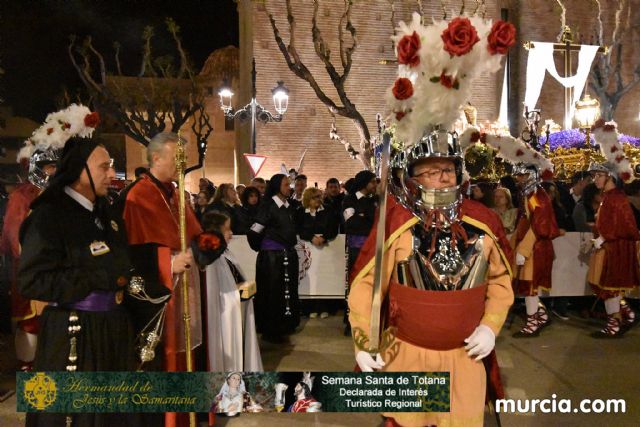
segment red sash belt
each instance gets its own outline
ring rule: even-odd
[[[393,282],[390,284],[388,313],[389,325],[397,327],[396,336],[401,340],[417,346],[434,350],[450,350],[464,346],[464,339],[471,335],[480,322],[484,313],[487,284],[470,289],[461,291],[427,291],[405,286]]]

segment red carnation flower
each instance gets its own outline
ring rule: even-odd
[[[516,156],[520,156],[524,155],[524,151],[522,149],[518,149],[516,153]]]
[[[619,155],[615,157],[615,161],[618,163],[619,163],[625,158],[624,155]]]
[[[505,55],[510,47],[515,44],[516,39],[515,35],[516,33],[516,29],[511,23],[499,20],[492,26],[491,32],[488,37],[488,50],[492,55],[499,54]]]
[[[91,113],[86,115],[84,119],[84,123],[86,127],[96,128],[100,121],[100,117],[98,112],[93,112]]]
[[[412,67],[419,65],[420,61],[420,58],[418,54],[418,51],[420,47],[420,39],[415,30],[411,36],[405,35],[398,43],[397,47],[397,51],[398,63],[408,65]]]
[[[62,126],[63,130],[65,129],[69,129],[71,126],[71,124],[66,122],[62,124],[64,125]]]
[[[47,135],[49,135],[53,133],[54,129],[52,128],[48,128],[47,131]]]
[[[399,121],[407,114],[403,111],[399,111],[395,113],[395,117],[397,121]]]
[[[404,100],[410,98],[413,94],[413,86],[410,80],[407,78],[402,77],[397,79],[392,90],[393,94],[397,100]]]
[[[627,181],[631,178],[631,174],[628,172],[623,172],[620,176],[623,181]]]
[[[212,234],[206,233],[202,233],[198,238],[198,246],[200,250],[204,251],[208,251],[215,250],[219,248],[221,243],[219,238]]]
[[[612,152],[610,153],[613,153],[617,151],[618,150],[617,146],[613,145],[615,146],[612,146],[610,151]]]
[[[480,40],[475,29],[468,18],[457,17],[449,22],[448,27],[441,35],[441,37],[444,43],[444,50],[448,52],[451,56],[460,56],[464,55],[470,51],[476,43]]]

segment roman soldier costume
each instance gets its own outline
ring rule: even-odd
[[[542,180],[553,176],[553,164],[547,159],[522,140],[507,136],[486,135],[485,142],[497,150],[498,155],[514,165],[512,175],[518,180],[520,207],[516,229],[511,242],[514,249],[516,274],[514,285],[517,294],[525,297],[527,320],[523,328],[513,336],[521,338],[537,336],[550,321],[546,307],[540,302],[539,295],[540,290],[549,291],[553,285],[551,280],[553,261],[555,257],[552,240],[561,235],[560,234],[551,200],[540,184]]]
[[[390,425],[419,426],[432,425],[479,426],[483,424],[487,373],[481,359],[489,362],[489,383],[497,385],[499,378],[493,352],[495,341],[513,301],[509,246],[500,219],[496,213],[478,203],[463,199],[464,150],[480,137],[478,130],[470,127],[461,135],[449,132],[471,94],[474,78],[486,71],[497,71],[501,57],[515,41],[512,36],[500,50],[493,49],[487,36],[499,26],[512,35],[516,31],[511,24],[499,22],[494,25],[477,16],[454,18],[450,21],[437,21],[424,28],[417,13],[410,24],[401,23],[395,37],[400,74],[386,96],[394,126],[394,156],[385,164],[390,136],[383,137],[382,188],[388,182],[391,196],[384,195],[374,228],[361,250],[353,272],[349,298],[350,316],[358,366],[363,370],[406,371],[447,371],[451,373],[450,412],[384,413]],[[462,50],[451,37],[461,25],[476,35]],[[425,42],[441,35],[437,43]],[[387,181],[386,167],[391,173]]]
[[[622,146],[618,141],[618,134],[615,123],[605,123],[601,121],[596,124],[594,134],[607,161],[602,164],[592,164],[589,169],[592,174],[607,176],[596,184],[603,193],[603,200],[596,216],[595,233],[592,253],[589,264],[588,281],[598,298],[603,299],[607,315],[607,325],[593,336],[605,338],[615,337],[624,333],[635,320],[635,313],[623,299],[626,292],[639,285],[640,281],[638,270],[637,244],[640,239],[640,232],[637,227],[631,206],[622,188],[622,184],[633,176],[628,159],[624,155]]]

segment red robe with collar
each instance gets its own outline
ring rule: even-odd
[[[171,270],[171,254],[181,250],[179,227],[179,216],[178,212],[179,200],[178,190],[172,188],[173,184],[161,184],[145,175],[126,190],[124,205],[123,216],[127,231],[128,243],[133,247],[143,245],[157,246],[158,281],[169,290],[173,291],[173,278]],[[176,307],[176,298],[172,297],[167,305],[163,337],[164,345],[165,363],[164,370],[169,371],[186,371],[186,355],[178,352],[180,345],[176,331],[171,325],[175,325],[183,320],[179,317],[180,307]],[[186,203],[185,215],[187,232],[187,243],[203,232],[201,228],[190,203]],[[165,413],[165,426],[188,426],[188,414]],[[170,199],[165,189],[172,189]]]

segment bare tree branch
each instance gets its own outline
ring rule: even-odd
[[[351,150],[347,149],[352,157],[358,158],[366,169],[370,169],[373,155],[371,145],[371,136],[366,122],[349,98],[345,89],[345,84],[352,66],[353,53],[357,46],[357,35],[356,30],[351,21],[352,0],[344,0],[345,9],[339,22],[338,31],[340,58],[343,70],[342,75],[337,71],[331,60],[331,52],[329,46],[325,41],[318,25],[319,0],[315,0],[313,5],[312,30],[312,40],[317,57],[322,61],[340,100],[340,104],[331,99],[322,89],[309,69],[301,60],[295,46],[295,19],[290,0],[286,0],[287,20],[289,27],[290,39],[287,47],[281,36],[273,15],[266,11],[271,24],[276,42],[289,68],[294,74],[308,83],[314,91],[319,100],[326,106],[332,115],[339,115],[351,120],[360,136],[360,142],[361,152],[357,152],[350,144]],[[351,46],[347,47],[347,43],[344,38],[344,29],[350,33],[352,40]],[[343,141],[337,134],[334,126],[330,135],[331,139]]]
[[[86,47],[98,58],[100,69],[100,75],[102,84],[106,83],[106,68],[104,58],[94,47],[92,43],[92,39],[91,36],[87,36],[85,40]]]
[[[139,77],[144,77],[148,73],[152,76],[157,76],[153,68],[151,60],[152,53],[151,52],[151,41],[154,35],[154,30],[152,26],[146,26],[144,29],[142,38],[144,42],[143,47],[143,57],[141,62],[141,66],[139,74]]]
[[[171,18],[167,18],[166,23],[168,30],[171,34],[176,44],[176,47],[179,53],[180,57],[180,66],[179,70],[177,74],[177,78],[192,78],[193,74],[189,66],[188,56],[181,43],[181,40],[179,36],[180,28],[175,21]]]
[[[205,110],[203,102],[198,102],[199,107],[197,113],[192,116],[193,120],[191,128],[196,138],[198,154],[198,164],[190,167],[186,169],[185,174],[200,168],[203,166],[206,154],[208,137],[213,130],[213,128],[210,122],[210,117]]]
[[[345,139],[339,135],[337,130],[336,123],[336,118],[334,114],[332,114],[333,119],[331,128],[329,136],[331,140],[337,141],[343,145],[345,149],[349,154],[352,159],[356,159],[361,154],[355,150],[351,144]]]
[[[623,76],[623,60],[624,38],[629,34],[631,7],[628,0],[618,1],[618,7],[615,12],[615,21],[612,36],[611,45],[605,55],[600,56],[591,71],[592,80],[589,86],[594,90],[601,102],[603,115],[606,120],[611,120],[621,98],[640,82],[640,64],[635,68],[633,78],[625,84]],[[602,8],[599,0],[595,0],[598,13],[597,20],[596,37],[600,46],[604,46],[605,40],[603,28]]]

